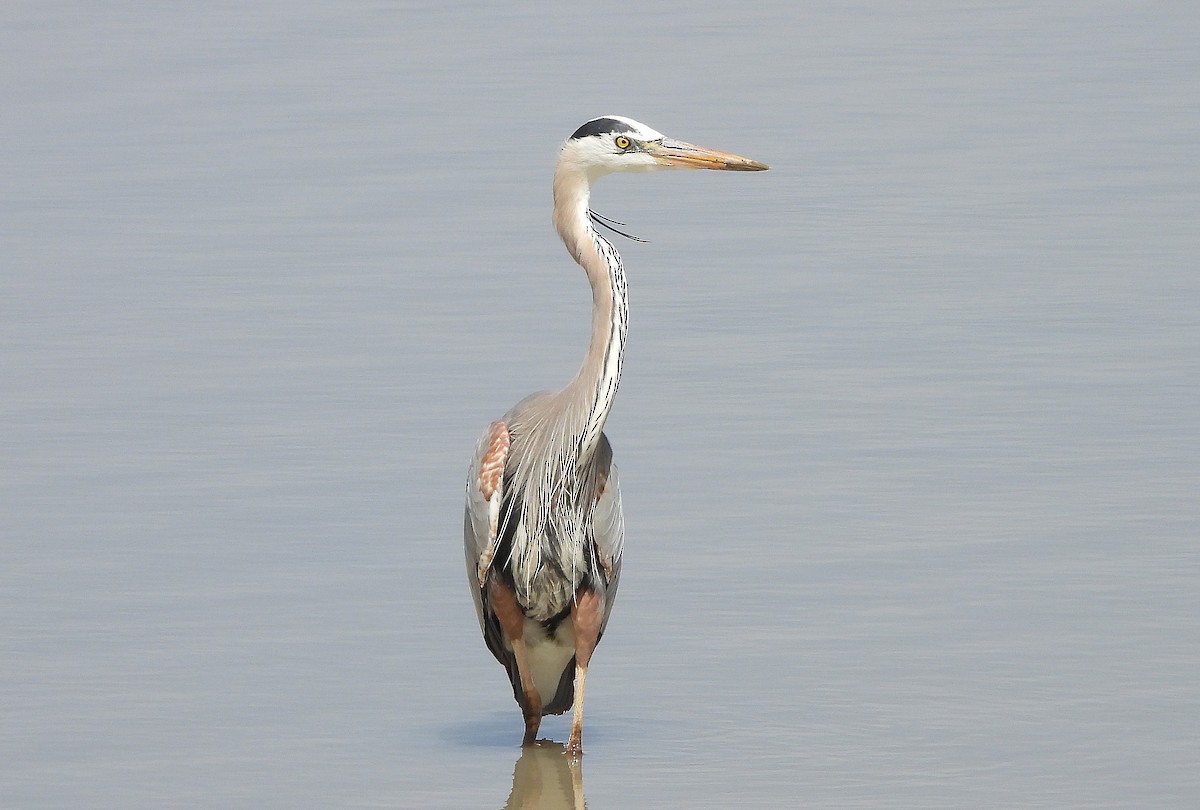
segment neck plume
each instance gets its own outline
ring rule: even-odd
[[[572,257],[585,270],[592,292],[592,319],[590,340],[584,360],[575,377],[558,395],[567,399],[572,413],[579,414],[580,458],[590,457],[597,444],[606,419],[611,409],[620,379],[628,322],[626,278],[617,250],[594,229],[588,217],[589,182],[585,173],[560,165],[554,179],[554,219],[555,227]]]

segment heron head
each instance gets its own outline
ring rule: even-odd
[[[646,125],[623,116],[607,115],[589,121],[580,127],[563,145],[560,161],[572,163],[592,180],[609,173],[681,168],[745,171],[760,171],[769,168],[765,164],[743,157],[702,147],[667,137]]]

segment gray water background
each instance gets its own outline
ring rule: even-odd
[[[0,16],[0,805],[9,808],[252,807],[502,807],[512,791],[521,721],[504,676],[480,641],[461,566],[461,497],[466,463],[479,431],[524,394],[566,382],[586,345],[588,290],[549,227],[549,178],[560,141],[595,114],[625,113],[669,134],[771,163],[765,175],[682,173],[604,179],[593,204],[651,242],[620,244],[631,279],[632,329],[626,374],[609,428],[623,479],[628,537],[620,599],[589,679],[583,784],[589,807],[1196,807],[1200,800],[1200,12],[1188,3],[698,3],[684,4],[211,3],[187,4],[8,2]],[[549,718],[545,735],[565,741],[567,722]]]

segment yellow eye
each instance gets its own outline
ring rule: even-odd
[[[614,142],[617,147],[621,149],[627,149],[630,147],[631,143],[630,139],[623,135],[619,135],[615,138]]]

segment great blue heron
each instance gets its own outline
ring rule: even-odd
[[[620,379],[628,316],[625,274],[617,251],[593,226],[604,219],[589,210],[590,185],[599,177],[615,172],[681,168],[757,171],[768,169],[763,163],[671,139],[643,124],[624,117],[604,116],[585,123],[563,144],[553,179],[553,222],[568,251],[586,272],[593,298],[591,339],[579,373],[561,391],[532,393],[489,427],[479,442],[468,473],[464,531],[467,571],[478,619],[489,650],[506,669],[525,721],[524,744],[534,743],[542,716],[575,708],[567,752],[574,757],[580,756],[585,680],[590,657],[605,628],[612,607],[621,568],[623,521],[617,476],[608,439],[602,431]]]

